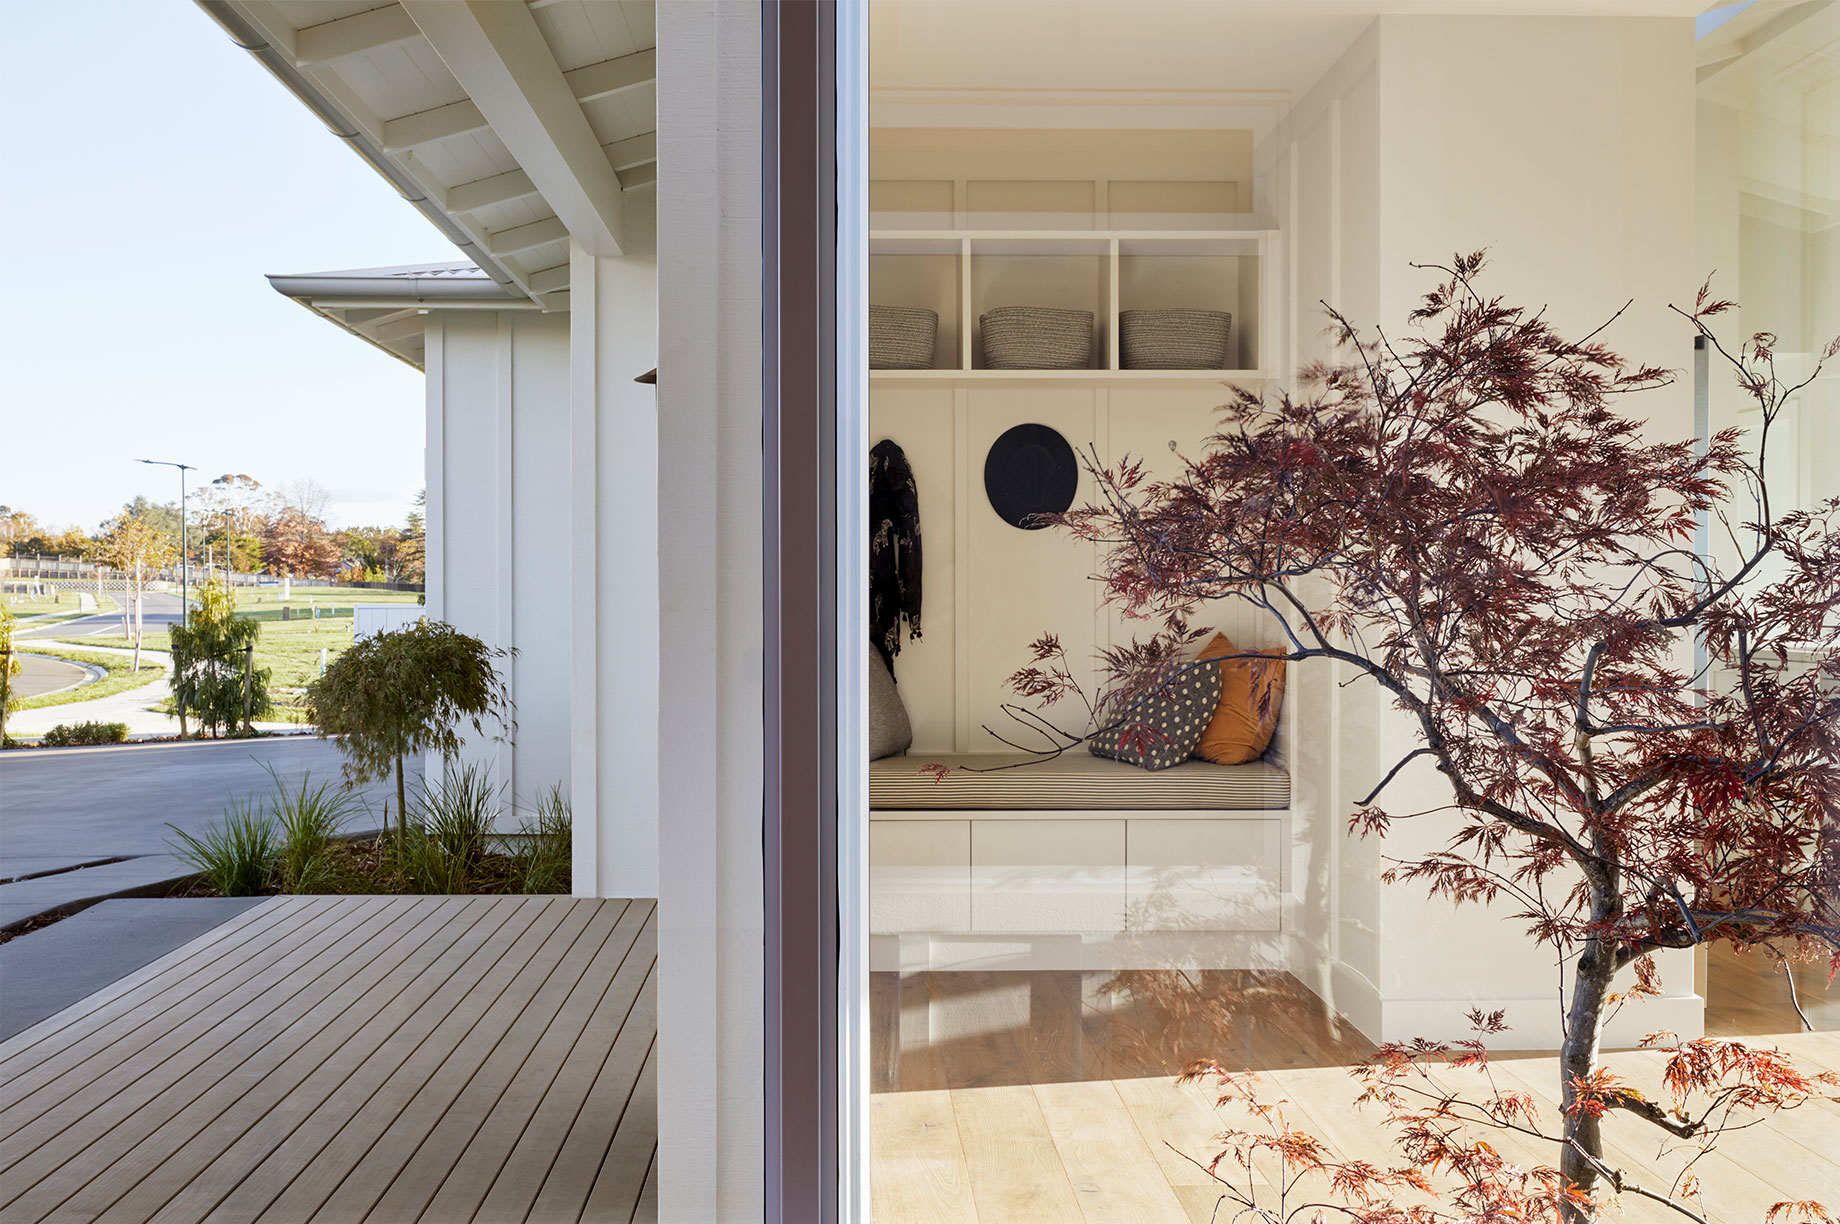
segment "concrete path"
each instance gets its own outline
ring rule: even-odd
[[[194,834],[219,820],[232,798],[270,793],[273,784],[264,766],[271,766],[286,783],[306,777],[338,783],[340,759],[336,744],[311,737],[8,752],[0,754],[0,882],[0,911],[0,925],[9,925],[28,916],[186,876],[191,871],[170,857],[168,821]],[[378,827],[385,797],[393,797],[393,785],[376,784],[359,792],[371,813],[353,829]],[[419,782],[419,766],[411,764],[410,784]]]
[[[187,898],[179,899],[105,901],[60,922],[0,944],[0,1042],[139,969],[264,900],[260,898]]]
[[[131,739],[179,735],[179,718],[155,708],[170,696],[170,686],[164,674],[153,681],[135,688],[80,702],[72,702],[15,712],[8,716],[7,733],[18,740],[33,740],[57,725],[86,721],[126,723]],[[38,643],[130,659],[134,652],[129,649],[93,646],[78,640],[42,639]],[[256,721],[256,730],[282,734],[312,731],[295,723]],[[162,651],[142,650],[142,666],[170,667],[170,656]]]
[[[12,679],[9,690],[15,700],[25,699],[73,688],[101,675],[101,669],[48,656],[31,654],[21,651],[16,656],[21,669]]]

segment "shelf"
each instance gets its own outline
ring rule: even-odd
[[[1272,311],[1275,288],[1270,272],[1279,232],[1268,228],[1193,230],[1030,230],[1010,229],[887,229],[872,231],[870,239],[870,300],[880,305],[928,309],[939,317],[933,371],[876,371],[876,383],[970,382],[1200,385],[1261,380],[1276,363],[1272,331],[1260,323]],[[1020,305],[1090,311],[1094,324],[1086,370],[1075,371],[987,370],[980,320],[991,308]],[[1229,312],[1233,321],[1226,361],[1242,368],[1227,372],[1123,370],[1119,325],[1124,311],[1186,309]]]
[[[870,254],[927,254],[956,252],[966,240],[985,251],[1031,252],[1044,254],[1096,252],[1116,239],[1125,253],[1212,254],[1254,254],[1260,242],[1278,236],[1276,229],[1179,230],[871,230],[869,237]]]
[[[1264,370],[1149,370],[1067,369],[1039,370],[941,369],[920,370],[878,369],[869,371],[870,381],[881,384],[938,385],[968,384],[983,385],[1039,385],[1044,382],[1089,386],[1116,385],[1155,385],[1194,386],[1270,382],[1272,374]]]

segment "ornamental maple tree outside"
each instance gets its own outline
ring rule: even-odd
[[[1603,1028],[1619,1006],[1658,991],[1652,953],[1722,940],[1840,967],[1840,612],[1840,499],[1788,512],[1772,502],[1763,464],[1785,406],[1840,349],[1836,338],[1799,383],[1780,378],[1768,332],[1728,349],[1710,323],[1733,306],[1703,290],[1684,320],[1762,412],[1754,437],[1729,429],[1704,440],[1648,441],[1620,402],[1674,381],[1668,370],[1628,364],[1600,339],[1622,311],[1580,341],[1564,338],[1541,314],[1480,292],[1480,252],[1442,264],[1403,336],[1365,334],[1331,308],[1339,358],[1306,369],[1299,394],[1235,391],[1202,452],[1172,481],[1148,481],[1140,462],[1085,459],[1097,498],[1054,519],[1059,528],[1104,547],[1099,581],[1128,614],[1158,622],[1151,638],[1101,655],[1107,685],[1094,719],[1117,723],[1204,631],[1190,627],[1206,600],[1240,599],[1270,614],[1295,662],[1333,660],[1380,685],[1415,726],[1419,743],[1358,804],[1350,830],[1379,838],[1405,819],[1451,822],[1444,848],[1393,861],[1385,880],[1418,884],[1449,900],[1503,906],[1557,956],[1563,974],[1562,1119],[1543,1130],[1522,1093],[1450,1091],[1439,1072],[1487,1064],[1483,1044],[1502,1017],[1476,1014],[1473,1043],[1385,1045],[1359,1074],[1397,1132],[1407,1163],[1393,1170],[1339,1157],[1290,1127],[1244,1078],[1200,1062],[1190,1070],[1253,1112],[1212,1168],[1223,1177],[1261,1153],[1281,1162],[1279,1179],[1324,1173],[1339,1203],[1262,1201],[1247,1187],[1223,1185],[1223,1209],[1276,1221],[1332,1209],[1364,1220],[1594,1217],[1608,1192],[1648,1197],[1699,1220],[1691,1168],[1671,1185],[1640,1186],[1606,1154],[1603,1118],[1623,1112],[1697,1146],[1767,1113],[1840,1092],[1840,1079],[1796,1071],[1781,1054],[1728,1041],[1648,1038],[1665,1056],[1662,1087],[1646,1092],[1604,1068]],[[1058,642],[1045,636],[1011,687],[1044,706],[1081,691]],[[1449,803],[1407,816],[1382,807],[1388,786],[1421,757],[1448,783]],[[1557,1166],[1519,1167],[1470,1136],[1480,1126],[1548,1142]],[[1779,1203],[1770,1215],[1829,1219],[1819,1203]],[[1693,541],[1703,522],[1730,552],[1725,565]],[[1018,720],[1046,729],[1045,716],[1010,706]]]

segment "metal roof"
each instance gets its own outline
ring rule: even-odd
[[[540,304],[493,278],[472,262],[452,262],[267,276],[274,289],[366,341],[419,369],[424,368],[424,322],[428,309],[541,309]]]

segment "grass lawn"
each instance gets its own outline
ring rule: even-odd
[[[312,606],[342,606],[348,608],[353,604],[419,604],[423,597],[422,592],[339,588],[321,588],[293,587],[287,607],[304,610]],[[265,610],[278,613],[280,605],[280,587],[239,587],[234,591],[238,611],[259,612]]]
[[[158,663],[143,656],[141,672],[132,671],[132,659],[123,657],[31,643],[21,647],[22,652],[43,655],[106,668],[107,675],[91,683],[72,689],[20,700],[9,707],[12,712],[87,701],[150,684],[164,674],[164,668]]]
[[[291,619],[283,621],[278,588],[241,588],[236,591],[238,615],[262,624],[256,647],[256,664],[271,671],[270,694],[276,708],[266,721],[305,722],[301,701],[305,686],[319,675],[322,649],[328,664],[352,645],[354,621],[353,604],[379,603],[414,605],[422,598],[418,592],[352,590],[348,588],[296,588],[286,606]],[[146,631],[144,648],[165,651],[170,645],[164,626]],[[84,638],[93,645],[126,648],[131,644],[124,636]]]
[[[4,596],[5,606],[17,616],[22,617],[56,613],[78,614],[80,601],[76,592],[60,590],[55,596]],[[104,592],[98,603],[97,612],[111,612],[119,609],[119,603],[110,595]]]

